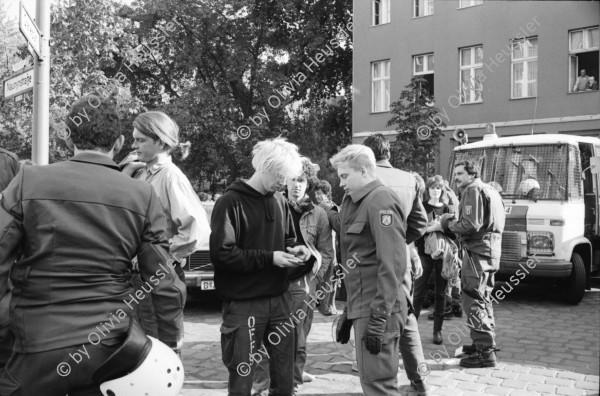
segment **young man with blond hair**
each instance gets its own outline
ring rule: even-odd
[[[362,145],[349,145],[330,160],[340,179],[340,186],[346,191],[339,214],[330,209],[329,216],[333,228],[341,234],[342,262],[348,272],[345,279],[347,291],[347,305],[339,321],[336,337],[338,342],[345,343],[349,342],[350,330],[354,326],[356,351],[360,381],[364,393],[368,395],[400,395],[397,379],[400,337],[407,321],[408,298],[402,284],[407,268],[407,245],[420,236],[421,232],[412,230],[406,226],[409,213],[396,193],[377,178],[375,157],[371,149]]]
[[[294,330],[290,328],[290,315],[292,307],[292,298],[289,290],[288,269],[305,265],[313,266],[315,258],[306,246],[297,244],[293,218],[286,200],[279,192],[287,180],[302,173],[302,164],[297,146],[280,138],[260,142],[254,146],[252,164],[255,171],[250,180],[240,180],[233,183],[215,204],[211,219],[210,254],[215,267],[215,290],[223,302],[223,323],[221,327],[222,359],[229,372],[228,395],[251,395],[254,368],[265,356],[270,358],[271,390],[278,395],[293,395]]]

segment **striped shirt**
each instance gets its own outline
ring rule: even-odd
[[[163,208],[167,224],[166,234],[169,240],[170,254],[178,260],[183,259],[197,250],[208,250],[209,242],[210,228],[206,213],[199,199],[186,176],[182,172],[172,161],[171,156],[165,156],[152,166],[141,169],[135,176],[136,179],[150,183],[153,187]]]

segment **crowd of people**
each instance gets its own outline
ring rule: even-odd
[[[166,114],[154,111],[141,114],[134,120],[132,154],[118,165],[112,159],[125,145],[115,107],[108,99],[84,97],[73,104],[71,116],[85,111],[89,122],[67,124],[71,132],[66,144],[75,152],[71,160],[46,166],[19,166],[16,156],[0,148],[0,395],[38,395],[65,396],[109,395],[127,385],[128,395],[158,394],[177,395],[184,377],[180,357],[183,340],[183,308],[186,297],[183,268],[188,255],[208,243],[215,270],[215,290],[222,300],[221,357],[229,373],[228,390],[229,395],[295,395],[313,377],[304,371],[307,355],[307,341],[316,309],[323,315],[337,315],[335,293],[343,281],[347,297],[336,328],[336,342],[348,343],[354,328],[356,365],[365,395],[400,395],[397,375],[401,355],[411,386],[421,395],[429,394],[422,367],[425,363],[418,320],[431,276],[434,280],[435,299],[433,343],[443,343],[442,328],[447,297],[453,296],[456,312],[465,312],[473,344],[464,346],[463,367],[491,367],[496,366],[494,320],[490,296],[498,266],[504,218],[503,203],[497,191],[481,181],[476,165],[467,161],[456,164],[453,172],[461,201],[441,175],[425,179],[390,165],[390,144],[382,134],[372,135],[361,144],[349,144],[331,159],[345,194],[340,204],[333,203],[330,183],[318,179],[319,166],[300,153],[297,146],[281,138],[257,142],[252,153],[253,176],[232,183],[220,197],[215,196],[212,217],[208,219],[201,203],[208,196],[195,193],[189,181],[173,161],[186,158],[191,145],[180,142],[178,125]],[[151,358],[161,362],[161,369],[143,362]],[[169,387],[162,388],[158,380],[168,378]],[[67,374],[58,367],[70,367]]]

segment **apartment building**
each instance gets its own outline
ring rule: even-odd
[[[551,133],[561,133],[600,137],[600,94],[598,90],[600,1],[501,1],[479,0],[355,0],[353,34],[354,48],[353,71],[354,75],[353,128],[353,142],[360,142],[373,133],[383,133],[394,139],[394,128],[385,126],[390,118],[389,104],[399,98],[401,91],[414,75],[420,75],[428,81],[429,88],[435,97],[435,106],[448,126],[440,143],[440,152],[435,161],[436,172],[446,175],[451,152],[457,143],[451,138],[454,130],[459,127],[466,131],[470,142],[481,140],[487,123],[494,123],[499,136]]]

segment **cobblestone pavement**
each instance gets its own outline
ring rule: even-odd
[[[419,325],[426,359],[431,370],[427,380],[434,395],[511,395],[599,395],[600,351],[600,290],[596,281],[595,287],[586,293],[583,301],[577,306],[567,305],[558,300],[559,288],[543,285],[520,285],[495,307],[499,364],[495,368],[465,369],[458,367],[458,360],[453,358],[455,349],[462,344],[470,344],[464,318],[455,318],[444,323],[444,344],[439,346],[432,343],[432,321],[427,320],[428,311],[424,310]],[[221,360],[219,327],[221,323],[219,303],[190,300],[186,308],[186,337],[184,349],[184,362],[186,369],[186,380],[182,396],[227,395],[227,372]],[[344,357],[332,339],[332,323],[335,317],[325,317],[316,312],[313,326],[309,337],[308,356],[305,371],[316,376],[315,381],[303,385],[300,395],[362,395],[358,374],[351,370],[351,360]],[[416,395],[411,389],[402,365],[398,377],[403,395]]]

